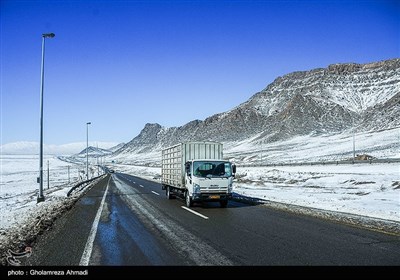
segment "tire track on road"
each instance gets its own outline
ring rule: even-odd
[[[168,241],[172,248],[185,258],[188,258],[197,265],[233,265],[230,259],[225,256],[203,240],[194,235],[178,224],[170,219],[163,213],[154,207],[139,195],[135,196],[121,195],[122,198],[133,212],[137,214],[139,219],[150,228],[155,227],[165,239]],[[132,188],[122,181],[115,177],[113,179],[117,189],[123,194],[132,193]]]

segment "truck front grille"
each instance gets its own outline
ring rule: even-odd
[[[227,187],[200,187],[201,193],[225,193],[229,190],[228,189]]]

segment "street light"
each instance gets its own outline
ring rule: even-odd
[[[86,168],[87,180],[89,180],[88,164],[88,128],[91,123],[92,122],[88,122],[86,123],[87,127],[87,141],[86,156]]]
[[[42,51],[41,72],[41,81],[40,102],[40,151],[39,176],[38,180],[40,184],[39,189],[37,200],[38,203],[44,201],[43,188],[43,101],[44,79],[44,69],[45,47],[45,39],[47,38],[51,38],[55,37],[55,33],[44,33],[46,34],[42,34]]]

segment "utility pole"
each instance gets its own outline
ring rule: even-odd
[[[96,158],[97,168],[97,176],[101,175],[99,173],[99,156],[98,154]],[[98,143],[96,143],[97,151],[98,149]]]
[[[88,158],[88,137],[89,139],[88,132],[89,134],[88,129],[88,128],[91,123],[92,122],[88,122],[86,123],[87,127],[87,141],[86,156],[86,170],[87,180],[89,180],[89,170],[88,165],[89,167]]]

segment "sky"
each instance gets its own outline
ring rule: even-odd
[[[0,108],[0,144],[22,141],[40,141],[40,86],[42,34],[53,32],[56,37],[45,40],[44,113],[44,144],[62,144],[86,141],[86,123],[90,121],[89,135],[90,141],[127,142],[139,134],[146,123],[158,123],[165,127],[179,126],[196,119],[202,120],[214,114],[230,110],[244,102],[279,77],[294,71],[302,71],[345,62],[367,63],[400,57],[400,1],[388,0],[353,1],[294,0],[276,1],[142,1],[126,0],[66,1],[0,0],[0,81],[1,85]]]

